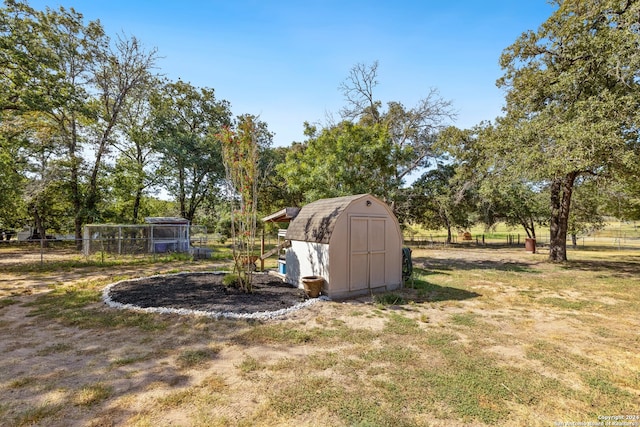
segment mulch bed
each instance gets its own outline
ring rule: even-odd
[[[303,290],[296,288],[269,274],[257,273],[253,274],[253,293],[246,293],[236,288],[224,286],[222,282],[224,274],[202,273],[181,273],[183,274],[159,276],[121,282],[111,287],[109,293],[112,300],[124,304],[130,304],[140,307],[159,307],[219,312],[252,313],[274,311],[293,306],[308,299]]]

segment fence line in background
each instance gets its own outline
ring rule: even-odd
[[[640,249],[640,238],[623,235],[621,236],[578,236],[574,241],[570,235],[567,239],[567,248],[576,248],[597,247],[623,249]],[[497,246],[524,247],[526,236],[519,234],[511,234],[496,236],[488,234],[479,234],[475,235],[463,236],[453,235],[451,245]],[[446,236],[427,234],[406,236],[403,243],[408,246],[427,247],[448,246]],[[541,247],[548,247],[550,240],[549,234],[543,234],[536,237],[536,246]]]
[[[186,257],[193,257],[204,258],[211,254],[209,247],[209,238],[205,236],[197,236],[190,241],[190,247],[186,250],[179,250],[177,245],[165,244],[158,244],[158,239],[141,238],[103,239],[68,239],[64,240],[54,239],[47,239],[27,241],[5,240],[0,242],[0,267],[22,262],[43,263],[50,261],[71,261],[104,262],[110,259],[121,259],[126,258],[155,260],[159,258],[172,257],[182,253]]]
[[[82,250],[86,246],[84,240],[52,240],[26,241],[6,240],[0,241],[0,270],[3,266],[22,262],[41,263],[56,261],[95,262],[127,258],[156,260],[160,258],[174,257],[181,252],[186,257],[207,258],[220,249],[220,243],[225,240],[224,245],[228,247],[232,244],[230,239],[221,239],[220,235],[208,234],[191,235],[189,251],[178,252],[170,245],[150,245],[148,238],[112,239],[92,240],[93,249],[87,253]],[[517,233],[497,236],[488,234],[452,236],[452,245],[458,247],[468,246],[494,248],[503,247],[524,248],[526,236]],[[575,245],[570,236],[567,241],[568,250],[584,248],[606,248],[640,250],[640,237],[619,236],[581,236],[576,239]],[[405,236],[404,245],[421,248],[440,248],[447,247],[446,236],[431,234]],[[549,248],[549,234],[538,236],[537,245],[538,249]],[[265,235],[267,248],[277,244],[277,237],[273,235]],[[151,246],[155,250],[148,250]]]

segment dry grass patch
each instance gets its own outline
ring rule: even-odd
[[[113,388],[103,383],[95,384],[83,387],[75,393],[72,400],[73,404],[86,407],[95,405],[102,402],[110,397],[113,393]]]
[[[108,309],[99,300],[106,279],[76,281],[53,286],[47,293],[11,297],[8,303],[0,302],[0,417],[6,425],[117,425],[140,426],[189,425],[233,426],[274,425],[392,426],[435,425],[551,425],[555,422],[595,422],[601,414],[633,413],[640,398],[640,338],[637,333],[640,328],[640,256],[633,252],[570,251],[571,262],[563,265],[546,264],[544,254],[527,254],[522,250],[468,248],[440,250],[414,250],[415,273],[413,286],[390,294],[344,302],[324,302],[268,323],[151,315]],[[57,393],[73,404],[64,406],[49,398]]]

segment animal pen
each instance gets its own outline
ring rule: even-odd
[[[84,226],[83,251],[86,256],[99,252],[122,255],[126,254],[165,253],[174,252],[187,254],[190,250],[190,224],[188,220],[181,218],[151,217],[145,219],[145,224],[130,225],[124,224],[92,224]]]

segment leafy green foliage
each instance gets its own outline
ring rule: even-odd
[[[442,227],[447,230],[447,242],[452,243],[452,229],[465,230],[472,224],[471,214],[474,210],[475,190],[469,183],[460,179],[453,164],[448,165],[439,165],[434,169],[426,172],[414,183],[410,193],[408,215],[416,223],[422,224],[429,228],[437,229]]]
[[[144,84],[134,90],[131,97],[123,106],[121,117],[117,125],[120,132],[127,137],[115,141],[114,146],[118,153],[114,167],[110,174],[109,180],[116,215],[112,222],[129,223],[138,223],[144,216],[152,216],[149,194],[161,181],[161,176],[157,167],[159,160],[159,154],[154,148],[154,142],[156,134],[154,124],[155,119],[151,112],[150,101],[158,89],[159,83],[156,79],[148,79]]]
[[[342,117],[364,126],[382,125],[387,131],[392,152],[388,162],[393,171],[391,177],[392,185],[386,199],[390,200],[393,206],[397,203],[404,180],[410,174],[429,164],[429,157],[433,155],[433,145],[436,136],[446,122],[456,117],[451,108],[451,102],[441,98],[437,90],[433,89],[413,107],[406,107],[400,102],[394,101],[388,102],[385,110],[382,101],[375,99],[374,90],[378,83],[378,62],[376,61],[370,65],[359,63],[352,67],[348,76],[340,87],[347,104],[341,111]]]
[[[23,150],[23,142],[21,138],[13,137],[5,133],[8,125],[4,117],[1,117],[2,121],[3,129],[0,133],[0,229],[14,229],[19,226],[26,215],[26,206],[22,197],[27,181],[25,177],[21,172],[25,160],[21,154]]]
[[[222,283],[223,281],[224,286],[231,287],[239,287],[240,285],[240,279],[238,275],[236,274],[226,274],[223,278]]]
[[[7,73],[3,73],[3,97],[2,114],[22,122],[26,129],[26,161],[13,169],[19,175],[29,177],[31,185],[24,189],[20,197],[28,203],[28,210],[40,234],[44,234],[47,228],[59,229],[64,226],[56,223],[56,218],[73,218],[73,224],[65,224],[64,228],[74,228],[77,239],[81,237],[83,223],[100,218],[104,188],[105,157],[111,148],[122,110],[137,89],[147,81],[155,60],[155,51],[146,51],[135,37],[109,40],[99,22],[84,23],[82,15],[74,10],[62,8],[37,11],[20,1],[6,1],[6,7],[0,10],[0,48]]]
[[[303,144],[294,145],[287,154],[285,163],[278,166],[279,173],[293,190],[304,195],[307,202],[322,198],[356,194],[369,193],[382,197],[389,193],[392,184],[393,170],[391,161],[392,147],[387,130],[382,126],[365,126],[345,121],[335,126],[318,131],[314,128],[307,125],[306,135],[310,138]]]
[[[205,88],[199,89],[185,82],[165,83],[158,94],[151,101],[158,139],[154,147],[161,155],[161,173],[164,177],[165,186],[178,202],[181,216],[192,221],[197,209],[210,192],[214,191],[215,187],[221,183],[224,176],[220,143],[216,136],[223,128],[231,124],[231,116],[228,102],[216,100],[213,89]]]

